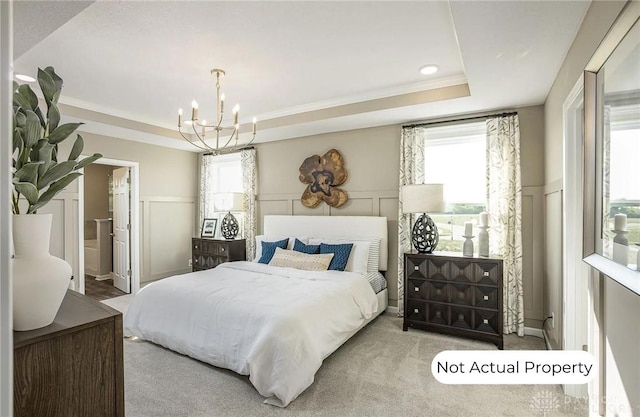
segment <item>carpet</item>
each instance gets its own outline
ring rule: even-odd
[[[314,383],[285,409],[262,404],[263,400],[246,377],[196,361],[163,348],[137,339],[124,339],[126,417],[296,416],[333,417],[388,416],[487,417],[502,416],[516,417],[535,416],[588,416],[587,403],[564,396],[559,385],[445,385],[436,381],[431,373],[431,361],[439,351],[455,349],[466,350],[496,349],[495,345],[418,330],[402,331],[402,320],[392,314],[384,314],[376,319],[348,341],[325,361],[316,375]],[[543,340],[529,335],[522,338],[511,335],[505,337],[505,349],[544,349]]]

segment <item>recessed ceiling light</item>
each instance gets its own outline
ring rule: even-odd
[[[28,82],[33,82],[37,81],[32,77],[27,75],[21,74],[15,74],[15,78],[16,78],[21,81]]]
[[[439,67],[438,66],[433,64],[428,64],[430,65],[425,65],[420,68],[420,73],[424,75],[429,75],[434,73],[438,71]]]

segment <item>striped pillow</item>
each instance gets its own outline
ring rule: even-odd
[[[316,271],[322,271],[327,270],[334,255],[332,254],[307,254],[296,251],[276,248],[275,253],[269,264],[270,266],[287,267],[303,270]]]
[[[324,254],[333,253],[333,258],[329,266],[329,270],[333,270],[344,271],[347,265],[353,244],[352,243],[340,244],[330,244],[320,243],[320,254]]]

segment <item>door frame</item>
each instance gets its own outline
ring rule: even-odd
[[[93,164],[107,165],[119,167],[128,167],[130,170],[131,186],[130,191],[130,212],[131,236],[130,247],[131,255],[130,259],[131,267],[131,290],[130,294],[136,294],[140,288],[140,212],[139,208],[140,204],[139,189],[139,163],[137,162],[102,157]],[[78,180],[78,261],[79,276],[78,282],[78,291],[85,294],[84,268],[84,202],[85,198],[84,187],[84,179],[81,175]]]
[[[563,103],[563,130],[564,135],[563,146],[563,207],[563,291],[563,350],[583,350],[584,345],[589,345],[589,313],[590,309],[588,297],[589,267],[582,261],[583,255],[582,247],[583,237],[583,191],[582,187],[583,177],[583,141],[584,121],[580,109],[584,104],[584,82],[582,74]],[[583,384],[579,385],[572,385],[564,384],[563,388],[566,395],[585,398],[588,394],[587,386]]]

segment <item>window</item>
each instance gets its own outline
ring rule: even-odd
[[[424,168],[425,183],[444,183],[444,190],[446,206],[446,213],[430,215],[438,227],[440,238],[437,250],[462,252],[464,223],[471,220],[477,226],[478,214],[486,209],[486,126],[484,121],[462,124],[430,127],[426,129]],[[474,235],[477,235],[478,229],[474,227]]]
[[[238,192],[243,193],[243,182],[240,153],[229,154],[216,156],[203,156],[201,176],[200,225],[204,218],[217,218],[219,226],[226,213],[217,211],[215,208],[216,194],[223,193]],[[237,220],[242,224],[243,219],[241,213],[233,213]],[[220,237],[220,231],[216,229],[215,238]]]

